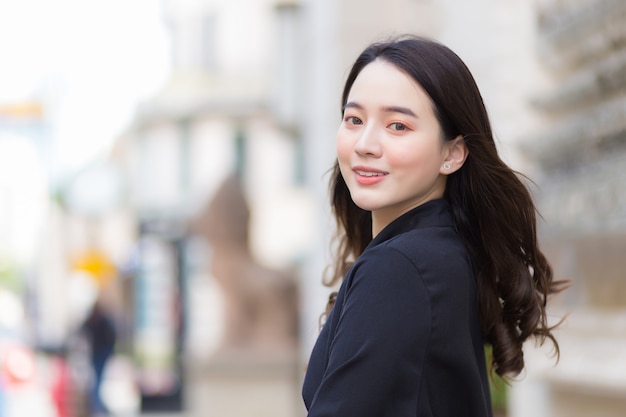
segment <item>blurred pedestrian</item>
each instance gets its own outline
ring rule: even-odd
[[[112,315],[108,311],[102,299],[98,298],[94,303],[86,319],[80,328],[81,332],[85,337],[88,343],[90,352],[90,362],[92,369],[92,380],[89,392],[89,407],[92,416],[103,415],[110,414],[102,399],[101,392],[102,381],[105,368],[114,351],[116,342],[116,329]]]
[[[331,179],[331,203],[338,224],[337,256],[332,277],[326,283],[330,285],[343,281],[310,357],[302,392],[309,417],[398,417],[421,416],[456,417],[468,416],[483,417],[492,416],[484,344],[493,348],[490,366],[499,376],[516,375],[524,368],[522,345],[529,336],[553,340],[558,355],[558,345],[547,322],[546,303],[549,295],[561,290],[562,282],[553,280],[552,270],[536,241],[536,209],[524,182],[499,158],[483,100],[469,69],[453,51],[437,42],[412,36],[406,36],[369,46],[359,55],[347,78],[342,97],[343,120],[336,135],[337,160]]]

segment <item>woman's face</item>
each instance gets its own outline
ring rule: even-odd
[[[447,156],[447,148],[443,142],[440,126],[434,113],[432,101],[419,84],[392,64],[381,60],[376,60],[365,67],[356,78],[346,101],[343,121],[338,129],[336,142],[339,167],[355,204],[365,210],[371,211],[375,235],[390,222],[402,214],[426,202],[443,196],[446,182],[445,171],[442,165]]]

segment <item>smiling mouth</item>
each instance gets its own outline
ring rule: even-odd
[[[355,170],[355,172],[359,175],[366,177],[374,177],[383,176],[387,174],[384,172],[364,171],[360,170]]]

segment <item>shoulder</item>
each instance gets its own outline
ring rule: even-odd
[[[375,270],[384,273],[387,278],[393,276],[397,279],[408,276],[414,280],[421,280],[423,285],[429,289],[433,286],[439,287],[443,286],[447,287],[466,282],[472,275],[471,263],[465,247],[463,243],[453,227],[432,227],[415,229],[398,235],[374,247],[370,248],[363,254],[364,261],[363,265],[370,268],[376,265]]]
[[[404,253],[435,253],[462,248],[462,243],[458,234],[453,226],[439,226],[437,227],[417,228],[400,234],[390,239],[381,246],[386,246],[397,250]]]
[[[413,259],[407,255],[407,253],[396,246],[385,243],[368,249],[357,259],[353,267],[350,275],[364,276],[369,277],[375,277],[379,275],[383,275],[387,277],[396,276],[401,272],[405,272],[413,274],[418,271]]]
[[[360,320],[366,320],[371,331],[374,323],[379,323],[387,327],[391,326],[390,322],[397,322],[394,326],[405,329],[409,326],[414,334],[421,334],[429,328],[429,318],[431,314],[431,303],[429,290],[420,276],[420,272],[414,262],[399,251],[391,247],[376,247],[375,250],[367,251],[357,260],[348,274],[338,295],[335,313],[343,317],[352,314]],[[418,317],[421,319],[406,321],[409,317]]]
[[[369,322],[380,320],[384,317],[386,323],[390,317],[397,317],[399,321],[404,321],[403,317],[421,317],[420,323],[426,323],[426,317],[430,317],[430,295],[417,267],[414,262],[399,251],[391,247],[384,245],[369,249],[359,257],[347,275],[338,296],[336,313],[342,316],[350,311],[356,311],[359,317]]]
[[[465,246],[453,227],[433,227],[416,229],[398,235],[373,247],[368,247],[355,264],[371,265],[375,263],[394,270],[412,268],[420,272],[424,268],[431,268],[439,266],[453,266],[458,264],[464,268],[470,263]]]

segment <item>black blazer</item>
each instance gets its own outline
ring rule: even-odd
[[[310,417],[492,417],[483,345],[479,328],[475,285],[470,261],[465,248],[456,231],[448,203],[443,198],[425,203],[396,219],[374,238],[347,274],[340,288],[335,305],[313,348],[303,386],[303,398]]]

